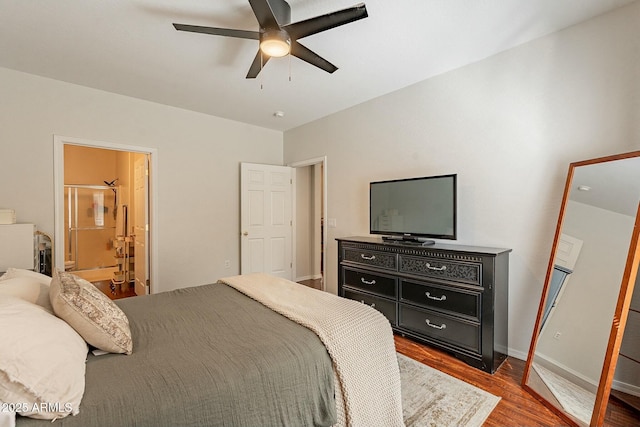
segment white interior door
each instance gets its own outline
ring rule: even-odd
[[[573,272],[584,241],[562,233],[560,237],[557,247],[554,263],[557,266],[563,267]],[[554,270],[554,273],[551,278],[543,318],[541,333],[544,329],[549,319],[554,313],[556,305],[560,300],[567,285],[571,278],[571,274],[564,276],[561,273]],[[555,276],[559,273],[562,275],[558,278]]]
[[[555,264],[569,269],[573,271],[578,258],[584,241],[565,234],[561,234],[557,248],[555,261]]]
[[[263,272],[292,280],[292,230],[293,226],[292,201],[292,168],[283,166],[241,163],[241,274]]]
[[[148,164],[146,155],[139,155],[134,162],[134,211],[133,220],[135,256],[134,270],[135,286],[136,295],[144,295],[149,294],[149,255],[147,242],[148,242],[149,227],[148,202]]]

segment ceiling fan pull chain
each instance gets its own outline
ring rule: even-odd
[[[264,63],[264,55],[262,51],[260,49],[260,71],[262,71],[262,70]],[[260,89],[263,90],[263,80],[261,72],[259,78],[260,80]]]
[[[293,81],[292,80],[291,71],[291,62],[292,62],[291,58],[291,54],[288,55],[289,63],[289,82]]]

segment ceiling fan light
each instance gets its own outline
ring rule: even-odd
[[[275,39],[269,39],[263,40],[260,44],[260,48],[263,53],[271,57],[282,57],[287,55],[290,50],[290,46],[288,42],[283,40]]]
[[[283,31],[274,31],[272,32],[268,32],[264,34],[260,42],[260,50],[266,55],[273,57],[283,57],[290,53],[290,37]]]

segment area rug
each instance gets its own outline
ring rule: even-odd
[[[485,391],[398,353],[398,361],[400,369],[403,412],[404,420],[407,427],[421,427],[425,426],[442,427],[455,426],[480,427],[499,402],[500,398]]]

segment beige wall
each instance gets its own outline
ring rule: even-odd
[[[2,162],[0,169],[0,207],[16,209],[18,222],[34,222],[41,231],[54,234],[53,141],[54,135],[140,147],[157,150],[157,192],[157,226],[158,268],[158,291],[212,282],[221,277],[239,273],[239,162],[282,164],[282,133],[206,115],[0,68],[0,158]],[[224,268],[224,260],[231,260],[231,268]]]
[[[640,1],[629,6],[457,70],[436,77],[289,131],[284,134],[284,156],[287,163],[326,155],[328,159],[328,218],[336,220],[337,228],[328,228],[327,288],[335,293],[337,287],[337,237],[368,234],[368,182],[375,180],[458,173],[459,243],[510,248],[509,333],[510,354],[526,358],[551,246],[569,162],[640,149]]]
[[[105,185],[103,181],[106,180],[110,181],[118,177],[117,168],[117,152],[112,150],[107,150],[77,146],[66,145],[64,151],[64,159],[65,163],[64,180],[65,184],[86,185]]]

